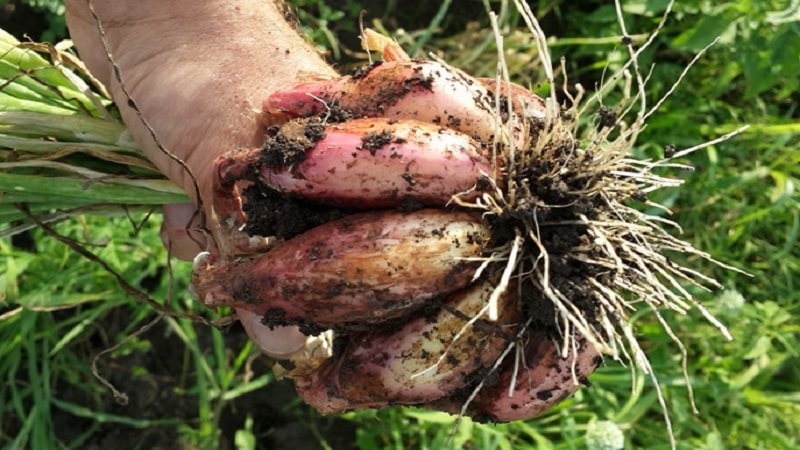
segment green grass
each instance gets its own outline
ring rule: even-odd
[[[225,342],[225,331],[182,319],[164,318],[149,331],[137,336],[136,332],[157,316],[152,309],[135,303],[122,292],[107,271],[90,263],[55,240],[36,233],[36,254],[13,249],[6,238],[0,242],[3,278],[0,282],[0,292],[4,293],[4,315],[0,328],[4,344],[0,352],[0,371],[3,377],[0,399],[4,419],[0,442],[6,448],[77,448],[104,424],[110,423],[138,430],[151,430],[168,427],[175,428],[176,438],[191,446],[215,442],[221,432],[217,422],[223,408],[236,399],[268,384],[274,378],[264,371],[260,374],[251,373],[252,344],[240,340],[234,348]],[[153,298],[169,299],[168,277],[164,275],[165,251],[161,248],[157,225],[151,220],[134,234],[132,225],[119,220],[91,217],[84,224],[77,221],[59,224],[57,231],[88,246],[135,287],[145,286]],[[163,383],[171,389],[167,404],[157,408],[165,414],[142,414],[140,382],[145,383]],[[153,350],[150,339],[173,340],[180,350],[169,365],[180,370],[165,372],[142,356]],[[115,384],[136,415],[125,414],[125,405],[115,405],[110,391],[91,375],[92,359],[99,351],[116,345],[116,349],[99,358],[98,369],[102,377],[125,380]],[[180,292],[169,305],[178,311],[190,313],[204,308],[186,296],[187,266],[178,265],[173,288]],[[92,425],[77,436],[65,429],[64,413],[89,420],[77,422]],[[170,401],[184,409],[186,401],[192,404],[195,413],[181,417],[170,411]],[[68,397],[80,399],[79,404]]]
[[[657,199],[671,208],[688,241],[722,261],[751,273],[751,277],[694,260],[687,264],[721,281],[724,291],[697,293],[700,300],[727,325],[735,340],[728,342],[697,313],[667,316],[687,348],[697,414],[693,413],[680,365],[680,352],[650,314],[636,315],[637,330],[663,388],[679,449],[791,449],[800,446],[800,210],[800,94],[800,17],[780,14],[792,1],[679,1],[654,50],[643,57],[644,64],[655,63],[650,84],[651,104],[671,86],[694,54],[719,34],[722,40],[706,53],[647,126],[636,150],[641,157],[659,156],[664,145],[691,146],[751,123],[745,134],[695,154],[688,160],[697,170],[671,173],[686,180],[682,187],[660,193]],[[234,427],[237,448],[255,448],[271,441],[259,401],[275,383],[264,362],[234,328],[217,329],[185,319],[165,318],[142,335],[127,338],[156,317],[154,310],[129,298],[106,271],[39,231],[34,232],[35,254],[14,246],[8,238],[0,239],[0,433],[0,446],[7,448],[75,448],[109,433],[108,423],[131,436],[131,445],[146,448],[148,440],[163,434],[188,447],[216,448],[223,430]],[[670,448],[664,420],[649,378],[609,360],[591,378],[593,385],[538,419],[494,426],[463,421],[454,437],[454,449],[582,449],[604,420],[613,423],[624,434],[626,448]],[[78,241],[106,261],[130,283],[177,310],[216,318],[186,294],[189,264],[174,262],[171,281],[155,219],[140,225],[142,213],[130,218],[89,216],[56,225],[57,231]],[[565,1],[530,2],[551,35],[554,57],[565,56],[570,79],[591,89],[602,76],[622,63],[619,29],[609,2],[583,2],[581,7]],[[470,20],[483,19],[484,14],[464,14],[452,1],[405,10],[395,1],[377,15],[389,27],[400,23],[407,31],[398,38],[408,48],[426,39],[423,50],[442,49],[444,57],[475,73],[493,74],[493,43],[478,31],[462,35]],[[448,440],[454,419],[444,414],[410,408],[342,413],[336,423],[356,426],[355,443],[359,449],[440,449]],[[318,45],[330,48],[348,32],[361,7],[354,0],[338,13],[333,2],[301,2],[323,27],[314,37]],[[507,38],[509,61],[520,82],[534,85],[541,77],[533,47],[520,35]],[[300,421],[323,447],[338,448],[326,430],[332,419],[321,419],[295,399],[279,411],[287,421]],[[666,1],[626,1],[627,25],[633,36],[653,31]],[[117,344],[121,346],[98,360],[101,374],[130,396],[130,408],[116,404],[109,390],[90,373],[96,351]],[[173,359],[167,363],[148,359],[155,346],[174,345]],[[142,409],[153,383],[168,397]],[[508,27],[519,25],[515,13],[503,16]],[[506,6],[500,1],[485,1],[497,11]],[[441,19],[437,28],[429,26],[432,17]]]

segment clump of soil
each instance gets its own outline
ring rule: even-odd
[[[352,212],[345,209],[315,204],[302,199],[296,199],[268,187],[260,183],[255,183],[244,190],[243,195],[246,200],[243,204],[243,210],[248,217],[244,230],[249,236],[274,236],[280,239],[288,239],[320,225],[343,217]]]
[[[608,205],[600,201],[600,196],[586,196],[589,186],[599,180],[607,182],[612,178],[607,169],[598,171],[593,153],[578,148],[571,135],[563,131],[566,124],[559,124],[560,129],[545,135],[546,143],[536,151],[544,125],[542,121],[525,118],[530,135],[527,148],[517,149],[513,156],[506,147],[505,175],[508,187],[503,198],[498,198],[494,213],[486,216],[493,229],[493,239],[488,248],[509,248],[518,237],[529,236],[521,241],[519,251],[523,256],[517,264],[517,273],[536,273],[543,260],[547,259],[549,281],[555,290],[562,293],[567,300],[579,310],[586,323],[594,330],[601,330],[598,305],[593,296],[594,286],[586,280],[591,278],[604,284],[610,282],[605,275],[608,269],[585,262],[581,255],[596,258],[597,249],[593,242],[588,225],[581,222],[604,220],[609,212]],[[558,309],[551,298],[543,294],[541,284],[532,277],[521,277],[522,304],[532,328],[552,339],[563,339],[563,330],[558,319]],[[623,203],[630,195],[626,193],[614,199]],[[499,264],[496,270],[502,270],[506,264]],[[539,157],[531,157],[535,151]]]
[[[315,143],[325,137],[324,124],[318,120],[305,120],[301,121],[291,121],[280,127],[271,127],[268,131],[261,152],[259,162],[269,168],[292,167],[306,159],[306,152],[314,147]]]

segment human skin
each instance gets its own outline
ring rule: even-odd
[[[228,2],[181,0],[93,0],[91,4],[98,17],[126,91],[154,131],[159,143],[184,162],[196,178],[206,217],[210,217],[211,168],[218,155],[235,148],[259,146],[264,138],[260,120],[261,103],[272,91],[292,86],[312,74],[335,76],[334,71],[285,19],[279,7],[271,1],[251,0]],[[71,37],[88,68],[109,89],[119,108],[125,123],[136,141],[159,170],[184,189],[196,204],[198,200],[192,179],[184,168],[160,149],[130,103],[115,75],[87,0],[66,0],[66,16]],[[192,205],[171,205],[166,207],[162,236],[173,255],[190,260],[207,245],[207,235],[193,230],[199,220]],[[265,352],[274,356],[286,355],[301,346],[305,339],[293,326],[270,331],[261,325],[258,317],[241,310],[240,318],[248,333]]]

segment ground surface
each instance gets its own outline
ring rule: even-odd
[[[194,376],[186,371],[183,344],[167,326],[158,325],[143,336],[149,343],[148,347],[131,351],[127,355],[103,359],[97,369],[129,397],[129,404],[122,405],[115,401],[111,392],[100,393],[95,389],[84,389],[89,385],[98,385],[97,379],[86,379],[76,383],[61,383],[55,387],[60,399],[137,421],[157,421],[168,418],[173,422],[185,422],[196,425],[204,417],[198,417],[198,401],[187,382]],[[218,424],[221,429],[219,449],[234,449],[235,434],[249,414],[254,422],[253,432],[259,441],[259,447],[278,450],[321,449],[320,436],[334,449],[353,449],[355,427],[347,421],[320,419],[310,424],[306,418],[300,419],[296,412],[286,413],[286,406],[297,400],[290,381],[269,383],[264,389],[243,396],[227,404],[220,412]],[[117,423],[108,423],[100,426],[81,447],[88,449],[130,448],[132,444],[144,449],[173,449],[180,440],[178,428],[172,423],[142,429]],[[116,335],[126,329],[130,311],[121,307],[112,311],[95,324],[97,331],[74,346],[73,351],[84,354],[88,360],[108,346],[102,337]],[[54,409],[53,424],[57,438],[70,443],[96,422],[95,418],[82,419],[70,413]],[[242,328],[236,324],[223,332],[225,347],[242,348],[247,338]],[[256,358],[251,367],[254,377],[271,372],[268,358]],[[210,332],[206,328],[198,327],[197,343],[201,347],[212,347]],[[217,447],[208,443],[197,443],[207,448]]]

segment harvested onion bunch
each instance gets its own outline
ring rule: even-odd
[[[669,260],[665,251],[711,258],[662,230],[663,219],[649,216],[628,205],[631,201],[657,207],[647,199],[648,192],[680,183],[651,173],[668,162],[641,162],[627,156],[645,119],[642,113],[630,127],[616,116],[624,110],[604,110],[588,139],[577,140],[580,98],[562,110],[554,96],[545,100],[506,80],[475,79],[441,62],[409,59],[397,45],[367,33],[367,48],[383,52],[384,59],[338,79],[314,81],[272,94],[263,105],[269,134],[262,148],[235,150],[217,159],[214,210],[223,228],[217,234],[220,255],[202,254],[195,262],[193,289],[206,304],[239,307],[263,317],[265,326],[296,325],[310,337],[308,347],[281,367],[294,381],[301,396],[321,412],[393,405],[416,405],[464,414],[479,420],[506,421],[533,417],[571,395],[602,360],[600,354],[627,358],[650,370],[627,318],[640,304],[658,311],[665,308],[684,312],[693,306],[705,311],[681,285],[714,282]]]

